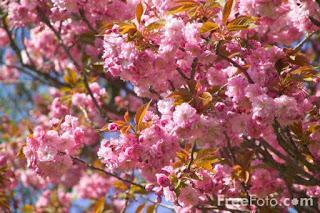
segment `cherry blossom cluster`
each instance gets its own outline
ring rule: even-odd
[[[207,0],[49,0],[6,0],[0,3],[0,46],[1,50],[0,67],[0,82],[15,85],[16,94],[25,94],[32,107],[26,118],[11,119],[13,113],[0,119],[0,140],[6,142],[0,144],[0,180],[0,202],[0,209],[22,209],[37,212],[51,211],[68,212],[75,200],[84,199],[91,201],[88,212],[102,212],[107,209],[116,212],[130,212],[130,205],[141,199],[145,202],[136,209],[139,213],[145,208],[148,213],[157,208],[168,208],[180,212],[202,212],[239,210],[244,212],[277,211],[287,211],[284,204],[271,209],[263,209],[258,205],[235,206],[217,205],[218,197],[237,198],[252,196],[263,198],[272,197],[282,204],[286,198],[305,197],[315,200],[313,207],[289,206],[303,212],[317,212],[320,208],[320,64],[320,3],[316,0],[227,0],[223,1]],[[38,192],[35,200],[25,202],[15,194],[25,193],[25,188],[28,193]]]

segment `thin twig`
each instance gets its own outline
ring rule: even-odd
[[[220,49],[223,44],[221,43],[223,42],[218,42],[218,43],[215,49],[215,53],[220,57],[226,60],[234,66],[238,68],[245,76],[250,84],[254,84],[254,81],[253,80],[248,73],[246,68],[243,67],[235,61],[231,59],[227,56],[220,52]]]
[[[81,159],[80,159],[76,157],[70,156],[74,162],[75,161],[76,161],[85,165],[89,168],[103,173],[109,176],[111,176],[121,181],[138,187],[144,190],[146,188],[143,185],[136,183],[130,180],[128,180],[118,176],[119,175],[113,174],[115,173],[108,172],[103,169],[98,168],[90,164],[89,164]]]
[[[86,24],[89,29],[96,34],[98,33],[93,27],[89,21],[86,17],[85,12],[83,8],[81,8],[80,10],[79,8],[79,13],[82,19]]]
[[[53,86],[58,87],[69,87],[71,86],[67,84],[59,81],[58,79],[54,78],[47,73],[40,71],[42,70],[36,70],[38,69],[34,66],[27,64],[24,63],[21,54],[20,49],[17,44],[15,39],[14,39],[12,34],[6,21],[6,16],[4,16],[2,17],[3,29],[5,30],[8,37],[9,38],[10,46],[13,50],[18,59],[19,63],[20,61],[21,66],[29,70],[27,71],[23,70],[25,69],[21,69],[19,70],[30,76],[42,82],[43,83],[48,83]],[[45,79],[40,78],[39,76],[41,76],[45,78]],[[36,73],[37,75],[34,74]]]
[[[184,74],[182,70],[178,67],[177,69],[176,67],[176,69],[181,76],[185,79],[188,80],[192,80]]]
[[[253,80],[248,73],[246,68],[243,67],[235,61],[224,55],[220,53],[218,53],[218,57],[219,56],[224,59],[226,60],[234,66],[238,68],[245,76],[250,84],[254,84],[254,81]]]
[[[194,160],[194,153],[196,149],[196,141],[193,141],[193,142],[190,155],[190,160],[187,167],[187,170],[190,171],[192,164]]]
[[[320,30],[316,30],[318,31],[315,31],[307,35],[297,46],[293,49],[294,53],[298,52],[309,39],[315,34],[319,33],[320,31]]]
[[[196,72],[196,70],[198,62],[198,58],[197,57],[195,58],[194,59],[191,66],[191,75],[190,79],[194,79]]]
[[[41,21],[48,26],[55,35],[59,42],[62,47],[69,58],[80,72],[81,68],[80,66],[74,58],[70,52],[69,48],[65,45],[61,36],[59,33],[51,23],[50,21],[39,7],[37,7],[37,9],[38,13],[41,18]]]
[[[100,114],[104,117],[105,117],[104,111],[101,108],[99,104],[93,94],[90,88],[87,77],[86,71],[83,71],[83,80],[85,87],[89,94],[95,106],[98,110]]]

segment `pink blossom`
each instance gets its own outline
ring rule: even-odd
[[[78,184],[79,185],[76,185],[74,189],[76,194],[81,198],[94,199],[98,199],[105,196],[110,186],[108,179],[98,174],[94,173],[92,174],[86,174],[82,176]]]

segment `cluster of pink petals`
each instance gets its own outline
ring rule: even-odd
[[[92,173],[94,174],[86,174],[82,176],[78,184],[74,187],[74,191],[79,198],[90,199],[98,199],[105,196],[107,193],[110,186],[110,181],[104,176],[102,176],[96,173]]]
[[[72,166],[73,162],[70,156],[73,155],[77,155],[81,147],[84,143],[83,139],[85,132],[83,128],[79,126],[79,122],[77,118],[68,115],[64,118],[64,122],[61,123],[57,130],[52,129],[48,130],[41,126],[36,127],[32,135],[28,137],[27,144],[24,148],[24,153],[27,159],[28,166],[33,169],[39,174],[44,177],[48,177],[53,180],[59,180]],[[51,167],[53,163],[56,167]]]
[[[310,119],[309,112],[318,107],[320,92],[319,79],[312,81],[316,95],[306,93],[307,85],[295,83],[286,88],[282,86],[286,70],[281,74],[276,65],[288,56],[288,48],[308,34],[319,30],[310,17],[320,21],[320,8],[315,0],[240,0],[233,6],[229,21],[240,16],[250,16],[256,21],[247,29],[230,32],[222,36],[227,27],[223,24],[222,9],[216,8],[209,19],[219,25],[222,33],[200,33],[204,20],[192,19],[184,12],[173,14],[168,10],[178,3],[172,0],[50,0],[12,0],[0,5],[8,12],[8,24],[13,28],[30,28],[30,38],[23,40],[26,50],[21,50],[22,65],[32,66],[43,75],[62,77],[68,69],[76,72],[78,82],[67,92],[51,90],[49,101],[40,95],[34,97],[34,103],[39,109],[31,112],[37,126],[28,137],[23,152],[26,158],[28,169],[16,171],[24,186],[43,190],[51,183],[58,183],[73,191],[80,198],[95,200],[104,197],[112,186],[109,179],[97,173],[90,173],[76,163],[74,157],[95,153],[91,160],[100,159],[108,172],[123,173],[137,171],[148,184],[147,190],[155,193],[160,201],[162,197],[174,204],[178,212],[193,212],[196,206],[209,204],[208,196],[224,195],[230,197],[241,197],[241,181],[235,180],[232,166],[219,162],[210,170],[199,167],[194,170],[193,177],[183,178],[190,170],[186,165],[176,168],[172,166],[177,160],[177,152],[196,143],[196,151],[214,148],[221,150],[243,146],[244,136],[263,140],[276,151],[284,153],[273,128],[276,119],[282,127],[300,123],[304,131],[320,126],[320,121]],[[276,169],[265,168],[262,161],[249,161],[252,168],[247,184],[247,193],[263,198],[278,192],[277,200],[290,195],[284,180]],[[104,126],[107,118],[100,111],[116,113],[122,110],[136,112],[143,103],[143,98],[154,99],[142,121],[148,124],[140,131],[118,132],[114,135],[99,135],[95,129]],[[100,64],[102,59],[104,71],[88,70],[88,75],[95,75],[111,81],[120,79],[133,86],[133,90],[123,94],[112,91],[116,96],[107,96],[107,91],[97,82],[89,82],[89,88],[80,88],[82,71]],[[10,51],[6,50],[0,69],[0,82],[16,82],[20,76],[16,64],[21,63]],[[310,158],[320,160],[320,129],[315,128],[306,147],[310,149]],[[199,84],[190,99],[177,104],[172,92],[185,91],[191,79]],[[51,190],[44,190],[35,207],[39,213],[50,204]],[[71,204],[71,195],[62,190],[57,192],[58,202],[64,207],[63,212],[67,212]],[[309,196],[320,198],[320,187],[297,185],[297,189]],[[204,111],[196,101],[203,92],[211,93],[210,106]],[[0,48],[6,47],[11,43],[6,31],[0,27]],[[134,36],[123,32],[123,23],[135,25],[137,32]],[[223,46],[230,60],[222,57],[215,42],[225,40]],[[0,153],[0,167],[8,164],[8,158],[13,162],[12,156]],[[144,6],[140,21],[135,16],[136,6],[140,3]],[[108,126],[111,131],[119,131],[116,121]],[[6,188],[14,188],[16,181],[6,182]],[[109,102],[114,102],[116,110],[104,106]],[[174,181],[179,179],[184,182],[177,188]],[[285,68],[293,70],[301,65],[295,64]],[[9,170],[7,175],[15,181],[14,174]],[[113,26],[100,32],[110,22]],[[131,120],[130,123],[133,129],[138,125]],[[195,4],[206,2],[201,0],[194,0]],[[124,206],[123,201],[118,201],[117,206]],[[150,31],[151,24],[159,25]],[[282,164],[281,160],[275,157],[275,162]],[[217,159],[222,158],[222,153],[217,153]],[[319,174],[312,174],[318,178]]]
[[[101,144],[98,154],[99,157],[109,170],[126,169],[140,169],[142,174],[146,179],[151,180],[155,179],[154,175],[163,167],[169,164],[173,160],[178,149],[178,142],[177,138],[161,125],[159,119],[154,115],[152,115],[154,124],[150,127],[142,131],[138,139],[134,134],[123,135],[119,138],[114,138],[110,140],[104,139]]]

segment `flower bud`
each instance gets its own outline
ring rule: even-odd
[[[169,186],[170,185],[170,181],[168,177],[164,174],[156,174],[157,182],[160,186],[165,187]]]
[[[109,126],[108,127],[109,131],[115,131],[119,130],[119,128],[117,124],[115,123],[111,123],[107,125]]]

